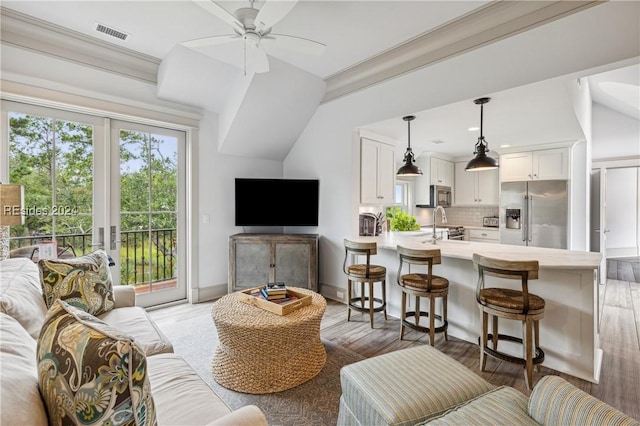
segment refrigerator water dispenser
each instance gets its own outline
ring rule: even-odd
[[[506,229],[521,229],[521,220],[520,222],[521,214],[521,209],[506,209]]]

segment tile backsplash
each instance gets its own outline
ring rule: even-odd
[[[447,224],[451,225],[474,226],[482,226],[483,217],[494,216],[498,216],[499,207],[495,206],[473,206],[469,207],[454,207],[446,208],[445,211],[447,218]],[[417,208],[415,211],[415,217],[421,226],[433,224],[433,208]],[[441,224],[441,217],[438,213],[437,220],[437,224]]]

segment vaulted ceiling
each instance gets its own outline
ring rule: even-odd
[[[283,160],[319,105],[410,71],[465,52],[599,4],[591,1],[555,2],[420,1],[325,1],[301,0],[273,29],[274,33],[293,35],[327,44],[323,56],[312,56],[280,49],[269,49],[270,73],[244,76],[242,45],[219,45],[202,48],[188,48],[180,44],[186,40],[233,33],[229,25],[189,0],[175,1],[6,1],[2,3],[2,44],[13,48],[26,49],[119,73],[127,73],[154,86],[159,98],[195,106],[218,115],[218,149],[223,153]],[[496,99],[486,106],[485,135],[496,143],[536,130],[537,136],[552,141],[580,139],[582,135],[562,83],[559,78],[495,95]],[[475,136],[466,129],[479,121],[478,107],[468,100],[429,111],[416,111],[420,119],[414,122],[413,137],[421,150],[439,150],[454,156],[466,154]],[[637,68],[598,78],[594,98],[605,105],[621,108],[632,115],[638,112],[637,104],[611,100],[610,95],[624,89],[624,84],[639,87]],[[399,116],[367,126],[372,130],[405,142],[406,125]],[[128,35],[126,42],[98,32],[95,24],[101,24]],[[248,5],[248,1],[217,2],[229,12]],[[265,2],[257,1],[255,7],[262,8]]]

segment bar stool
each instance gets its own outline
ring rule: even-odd
[[[397,246],[397,250],[399,257],[399,266],[397,276],[397,282],[402,290],[401,313],[401,326],[400,341],[404,337],[405,326],[418,331],[429,333],[430,345],[434,347],[435,333],[444,332],[445,340],[448,340],[447,304],[449,281],[445,278],[433,274],[433,264],[441,264],[441,254],[440,249],[413,249]],[[420,297],[429,298],[430,303],[429,312],[420,311]],[[407,311],[407,294],[415,296],[415,311]],[[417,265],[426,266],[426,273],[415,273],[410,272],[411,265]],[[442,298],[442,315],[436,315],[435,310],[435,302],[437,298]],[[420,317],[429,317],[429,327],[420,326]],[[409,265],[409,273],[402,275],[402,270],[405,263]],[[438,327],[434,326],[437,318],[442,324]],[[414,322],[407,321],[407,317],[414,317]]]
[[[351,310],[369,313],[371,329],[373,328],[374,320],[374,313],[383,311],[385,319],[387,319],[386,304],[386,269],[384,266],[374,265],[370,263],[371,256],[377,254],[377,244],[374,242],[357,242],[344,239],[345,255],[343,266],[343,270],[348,279],[347,298],[348,296],[348,313],[347,320],[350,321]],[[347,264],[351,255],[362,256],[366,256],[366,263],[361,263]],[[352,286],[353,282],[360,282],[360,297],[352,297]],[[374,297],[374,283],[381,282],[381,298]],[[368,290],[368,296],[365,296],[365,283],[369,283]]]
[[[545,299],[528,292],[528,280],[538,279],[539,261],[512,261],[487,257],[474,253],[473,260],[479,274],[476,292],[476,297],[482,316],[482,328],[480,340],[480,361],[481,371],[485,369],[487,355],[506,361],[525,365],[525,383],[532,390],[533,380],[533,367],[541,364],[544,360],[544,352],[539,346],[539,321],[544,315]],[[498,317],[507,319],[518,320],[522,322],[523,330],[523,339],[516,337],[498,333]],[[520,279],[522,291],[503,288],[485,288],[485,275],[511,279]],[[499,339],[523,344],[523,358],[517,357],[498,351],[498,345]],[[488,334],[488,315],[492,315],[492,334]],[[492,341],[492,349],[488,345],[488,340]]]

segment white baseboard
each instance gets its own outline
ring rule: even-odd
[[[228,286],[225,282],[224,284],[219,284],[202,288],[191,289],[190,303],[197,303],[201,302],[208,301],[219,298],[227,294]]]
[[[346,294],[346,289],[340,287],[322,283],[319,283],[319,292],[326,298],[337,301],[342,303],[346,303],[347,299]]]
[[[633,257],[638,256],[639,250],[638,252],[638,247],[621,247],[617,248],[606,248],[606,255],[607,259],[612,259],[626,257]]]

